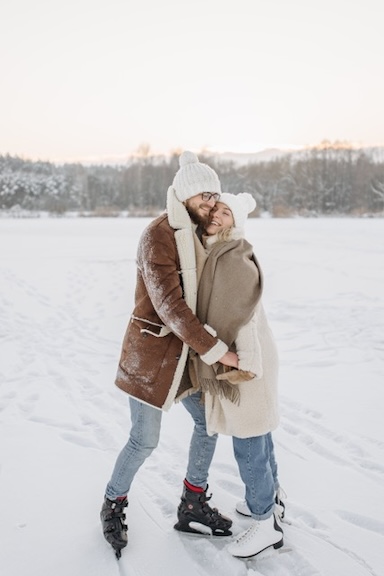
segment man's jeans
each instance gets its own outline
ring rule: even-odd
[[[113,500],[128,493],[136,473],[146,459],[158,445],[162,415],[162,411],[130,397],[131,421],[131,428],[129,440],[118,456],[111,478],[106,489],[106,497]],[[205,414],[204,404],[200,400],[202,394],[196,393],[185,398],[182,402],[192,417],[195,423],[189,449],[189,458],[186,476],[187,481],[194,485],[205,489],[207,485],[208,473],[215,449],[218,435],[208,436],[206,431]]]
[[[233,447],[236,460],[238,464],[240,475],[246,487],[245,499],[254,519],[259,520],[267,519],[273,514],[275,491],[279,486],[277,474],[277,466],[275,458],[273,442],[271,433],[260,436],[245,438],[241,438],[233,437]]]

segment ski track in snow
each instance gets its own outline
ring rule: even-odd
[[[288,495],[284,537],[287,553],[269,552],[256,559],[236,560],[225,551],[230,539],[189,536],[173,530],[186,465],[188,444],[192,426],[184,409],[177,405],[164,417],[160,445],[140,470],[132,488],[128,510],[129,544],[119,563],[103,539],[98,519],[104,487],[129,431],[128,399],[112,385],[125,327],[131,311],[135,281],[135,254],[138,237],[147,220],[119,221],[59,221],[57,234],[50,222],[8,222],[0,234],[2,246],[11,246],[10,253],[0,248],[1,283],[0,300],[0,424],[5,431],[1,442],[0,483],[8,497],[0,514],[6,522],[0,533],[6,545],[0,560],[7,576],[73,576],[98,575],[147,576],[169,573],[179,576],[273,576],[380,576],[380,551],[384,543],[383,509],[384,493],[384,444],[374,425],[375,413],[359,412],[359,375],[368,374],[373,398],[384,399],[379,391],[384,355],[384,300],[378,287],[383,273],[377,271],[379,253],[370,268],[371,245],[366,239],[365,262],[373,291],[352,284],[350,291],[344,289],[352,274],[349,265],[342,266],[350,246],[340,245],[334,262],[325,246],[311,269],[314,276],[313,291],[319,290],[317,274],[326,277],[325,298],[306,297],[310,271],[301,271],[303,262],[311,262],[311,251],[302,240],[309,233],[306,225],[289,226],[292,244],[283,259],[282,250],[274,252],[276,222],[256,222],[252,232],[258,243],[257,226],[261,226],[261,240],[265,241],[266,278],[272,287],[267,306],[280,349],[282,371],[281,394],[281,424],[275,435],[281,482]],[[250,520],[234,513],[236,501],[244,496],[229,438],[220,437],[210,475],[211,504],[233,518],[235,535],[248,527]],[[314,226],[330,238],[340,241],[335,223],[316,221]],[[287,275],[299,275],[299,283],[287,291],[278,287]],[[29,236],[31,242],[18,246],[12,227]],[[370,222],[347,222],[348,228],[368,231]],[[71,253],[66,236],[72,233],[79,249]],[[340,284],[335,294],[327,292],[336,275]],[[377,245],[377,222],[373,222],[372,247]],[[350,424],[357,414],[362,418],[354,427]],[[47,544],[43,556],[40,549],[42,537]],[[54,505],[41,507],[45,498]],[[70,553],[58,552],[64,546]]]

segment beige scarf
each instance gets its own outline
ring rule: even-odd
[[[248,323],[252,317],[262,292],[262,280],[252,246],[244,238],[215,243],[206,261],[200,280],[197,303],[197,315],[202,324],[207,324],[216,330],[218,338],[225,342],[230,350],[234,350],[234,343],[240,327]],[[239,396],[238,386],[232,384],[226,380],[217,380],[216,375],[224,371],[223,365],[219,363],[209,366],[200,360],[199,356],[192,354],[191,359],[192,364],[191,379],[197,381],[202,390],[225,397],[234,402],[238,402]]]

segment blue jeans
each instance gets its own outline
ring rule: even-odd
[[[116,461],[112,476],[107,486],[105,494],[109,499],[113,500],[128,493],[135,475],[146,459],[158,445],[160,433],[162,414],[161,410],[140,402],[134,398],[130,398],[131,420],[131,428],[129,440],[120,453]],[[195,423],[189,450],[189,458],[186,476],[187,481],[193,485],[205,489],[207,485],[208,473],[215,449],[218,435],[208,436],[206,430],[204,405],[200,401],[201,393],[195,393],[181,401],[192,417]]]
[[[273,442],[271,433],[260,436],[245,438],[241,438],[233,437],[233,447],[240,474],[246,488],[245,499],[254,519],[259,520],[263,520],[268,518],[273,514],[275,493],[279,485],[277,475],[277,466],[275,458]]]

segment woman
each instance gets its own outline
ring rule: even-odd
[[[279,486],[271,432],[278,424],[277,390],[278,360],[275,343],[261,301],[263,286],[263,276],[252,247],[244,238],[244,227],[248,214],[255,209],[256,203],[252,196],[246,193],[235,195],[223,193],[212,212],[204,239],[204,243],[208,256],[201,275],[198,294],[197,315],[202,323],[215,328],[218,337],[238,354],[238,368],[225,371],[217,364],[208,367],[196,356],[192,357],[191,370],[192,378],[205,394],[205,405],[208,434],[222,433],[233,436],[234,452],[245,487],[245,502],[237,504],[237,510],[241,513],[252,517],[254,521],[248,530],[240,535],[227,549],[232,555],[244,558],[254,556],[270,546],[277,548],[283,546],[283,532],[276,519],[277,515],[283,516],[284,506],[279,497]]]

